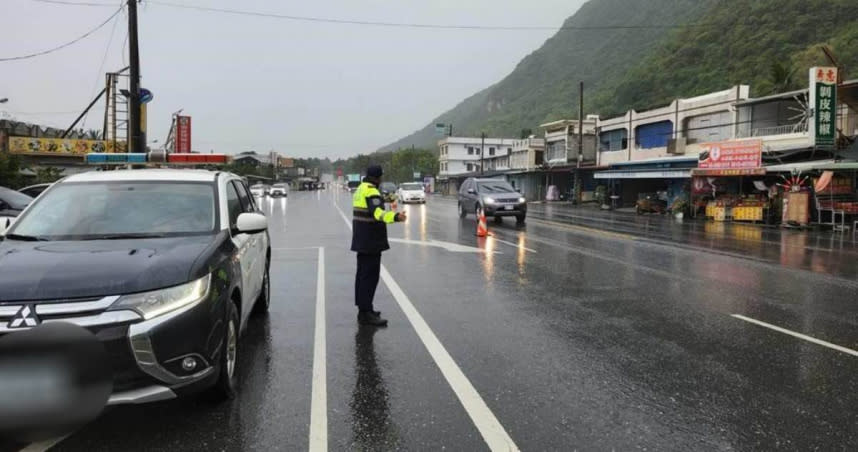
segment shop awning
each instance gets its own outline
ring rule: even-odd
[[[666,179],[687,178],[691,178],[691,169],[641,169],[639,170],[615,170],[594,172],[594,179]]]
[[[828,169],[827,167],[837,163],[833,160],[829,159],[830,160],[822,160],[788,163],[765,166],[766,173],[778,173],[798,171],[802,172],[819,169]]]
[[[706,169],[692,169],[692,176],[758,176],[766,174],[766,168],[745,168],[723,169]]]

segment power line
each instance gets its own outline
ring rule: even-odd
[[[0,58],[0,62],[14,61],[28,59],[52,53],[70,46],[86,38],[102,28],[110,22],[115,17],[119,14],[122,8],[120,8],[112,14],[103,22],[94,28],[84,34],[73,40],[53,48],[31,54],[9,57]]]
[[[117,24],[119,21],[119,17],[117,17],[113,22],[110,35],[108,39],[106,48],[97,73],[96,79],[93,86],[92,93],[90,97],[95,96],[100,79],[101,81],[104,68],[113,40]],[[81,125],[85,125],[88,118],[88,110],[82,119]],[[120,0],[120,10],[122,9],[123,1],[125,0]]]
[[[56,0],[30,0],[35,2],[53,4],[61,5],[80,6],[88,6],[111,7],[115,5],[106,3],[84,2],[79,2]]]
[[[215,12],[238,15],[281,19],[308,22],[370,26],[429,29],[489,30],[518,31],[551,30],[602,30],[625,29],[651,29],[682,28],[688,26],[684,24],[662,25],[623,25],[557,26],[511,26],[435,24],[423,23],[411,23],[340,19],[322,17],[289,15],[283,14],[201,6],[173,3],[155,0],[147,0],[148,3],[176,8],[200,11]]]

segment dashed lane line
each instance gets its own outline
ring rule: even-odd
[[[803,334],[780,327],[758,320],[738,314],[731,314],[732,317],[760,326],[810,342],[819,345],[847,354],[858,357],[858,351],[844,347],[822,340]]]
[[[386,267],[381,265],[381,278],[385,283],[438,367],[487,444],[492,451],[518,451],[519,449],[482,398],[428,325],[405,293],[388,271]],[[349,229],[353,228],[351,222],[338,205],[334,202],[335,207],[340,214]]]

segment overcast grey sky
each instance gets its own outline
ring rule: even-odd
[[[382,27],[304,22],[180,9],[144,1],[140,8],[142,84],[154,92],[155,98],[149,107],[149,140],[165,140],[172,112],[181,109],[193,117],[194,150],[235,153],[247,150],[274,150],[297,157],[339,157],[372,151],[417,129],[468,96],[506,76],[525,55],[538,48],[555,31],[445,30]],[[0,96],[11,99],[0,107],[19,119],[67,127],[104,84],[104,71],[123,68],[123,43],[126,37],[126,16],[120,15],[111,39],[112,23],[75,45],[46,56],[16,62],[0,62]],[[302,1],[282,0],[162,0],[167,2],[293,15],[390,22],[515,26],[558,26],[578,9],[584,0],[324,0]],[[71,40],[104,21],[122,3],[118,0],[64,0],[72,2],[106,3],[117,7],[57,5],[28,0],[0,0],[0,58],[40,51]],[[86,127],[101,129],[103,109],[95,109],[86,122]]]

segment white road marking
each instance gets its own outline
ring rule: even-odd
[[[314,452],[322,452],[328,450],[326,375],[326,333],[325,329],[326,321],[325,298],[325,271],[324,248],[319,246],[316,308],[315,317],[315,328],[311,408],[309,440],[309,451]]]
[[[518,244],[500,239],[499,239],[495,236],[493,236],[493,240],[513,247],[517,249],[523,249],[528,252],[533,253],[538,253],[534,250],[526,247],[524,247]]]
[[[29,444],[29,445],[19,451],[20,452],[44,452],[55,446],[65,439],[72,435],[70,434],[59,437],[41,441]]]
[[[518,451],[519,449],[474,387],[446,350],[443,345],[416,309],[413,304],[385,267],[381,265],[381,278],[387,286],[441,372],[456,395],[489,447],[493,451]],[[351,231],[352,224],[337,204],[334,205]]]
[[[435,240],[414,240],[394,238],[389,238],[389,242],[426,246],[439,247],[451,252],[465,252],[486,253],[485,249],[463,245],[454,243]]]
[[[748,322],[779,332],[819,345],[829,348],[854,356],[858,357],[858,351],[854,350],[834,344],[799,333],[774,325],[751,318],[738,314],[731,314],[732,317]]]

